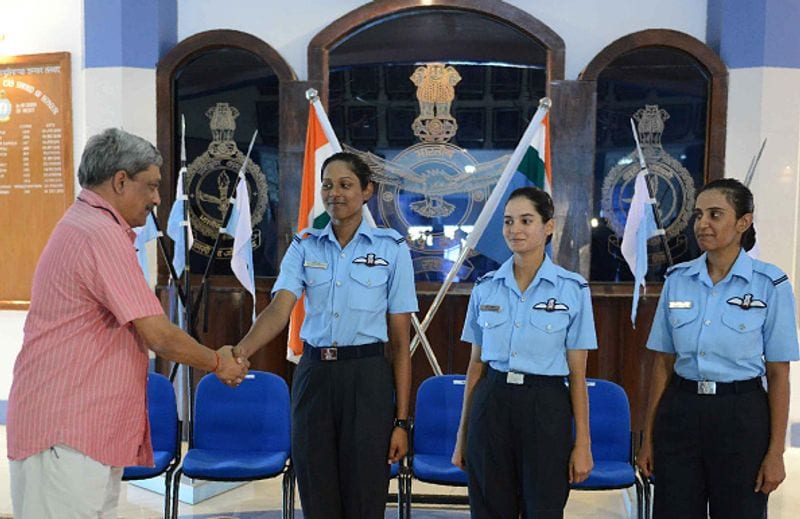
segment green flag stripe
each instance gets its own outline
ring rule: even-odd
[[[517,169],[521,173],[525,176],[538,187],[542,188],[544,187],[545,173],[545,165],[537,150],[533,147],[529,146],[524,156]]]
[[[323,212],[323,213],[317,216],[314,220],[312,226],[315,229],[321,229],[325,227],[330,220],[329,214],[327,212]]]

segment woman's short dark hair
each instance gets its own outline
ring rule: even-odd
[[[341,161],[347,164],[350,170],[356,175],[359,180],[360,185],[363,190],[367,188],[371,181],[372,172],[370,168],[364,160],[356,154],[348,152],[338,152],[327,158],[322,165],[321,172],[322,174],[329,163],[336,161]]]
[[[749,188],[737,179],[731,178],[722,178],[710,182],[706,184],[697,192],[697,196],[706,191],[717,190],[722,192],[726,199],[734,209],[737,220],[746,214],[754,212],[754,200],[753,195]],[[749,228],[743,233],[740,243],[741,247],[748,251],[755,245],[756,237],[755,227],[751,224]]]
[[[544,224],[554,217],[554,204],[551,196],[547,192],[537,187],[529,186],[516,189],[510,195],[506,204],[512,200],[518,198],[524,198],[530,201],[541,218]],[[552,234],[547,238],[547,243],[551,242]]]

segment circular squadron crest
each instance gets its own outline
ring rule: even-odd
[[[205,256],[210,255],[220,227],[231,203],[230,199],[235,193],[236,179],[246,157],[238,148],[234,139],[236,127],[235,119],[239,116],[239,110],[227,103],[218,103],[206,111],[213,139],[207,150],[188,164],[186,182],[191,211],[190,215],[192,227],[195,233],[195,240],[192,250]],[[253,248],[258,248],[261,243],[260,230],[257,228],[263,217],[268,203],[268,186],[263,172],[252,160],[248,160],[245,169],[245,178],[248,183],[253,231]],[[218,248],[218,257],[230,257],[232,252],[230,245]]]
[[[657,105],[647,105],[632,116],[637,122],[637,131],[646,163],[651,174],[650,189],[657,201],[656,207],[660,215],[672,255],[676,256],[686,251],[687,245],[683,232],[688,224],[694,203],[695,191],[693,180],[688,170],[662,147],[661,138],[669,114]],[[634,189],[634,181],[640,170],[638,155],[635,149],[609,171],[603,182],[601,198],[602,209],[610,227],[616,235],[610,238],[609,249],[613,254],[622,257],[618,251]],[[658,238],[651,238],[648,249],[648,257],[651,265],[663,264],[668,260]]]
[[[408,245],[414,253],[414,267],[416,273],[448,271],[449,267],[443,253],[461,245],[467,234],[460,228],[473,222],[500,176],[510,156],[506,154],[492,161],[480,163],[464,149],[449,142],[456,132],[459,125],[449,111],[455,95],[454,87],[462,79],[454,67],[440,63],[430,63],[416,68],[410,79],[416,86],[420,113],[412,124],[412,131],[422,141],[407,148],[390,160],[344,145],[345,149],[362,157],[370,165],[377,188],[378,211],[384,224],[406,235]],[[465,262],[459,275],[462,279],[468,277],[473,269],[472,263]]]

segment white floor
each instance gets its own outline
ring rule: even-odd
[[[280,509],[281,490],[279,478],[247,484],[193,506],[181,504],[180,515],[186,519],[196,515],[216,514],[226,514],[224,519],[235,517],[237,513]],[[630,501],[624,490],[603,492],[572,492],[565,513],[566,518],[604,518],[613,519],[629,517]],[[797,519],[800,508],[800,449],[789,449],[786,454],[787,480],[770,498],[769,519]],[[119,509],[119,519],[153,519],[162,517],[163,499],[161,495],[123,483]],[[0,518],[11,518],[11,509],[5,427],[0,425]],[[462,489],[432,486],[414,482],[414,491],[421,493],[463,493]],[[415,505],[412,512],[414,517],[426,517],[428,508]]]

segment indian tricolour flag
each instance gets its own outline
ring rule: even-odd
[[[342,150],[318,98],[315,98],[310,107],[307,131],[297,228],[298,232],[308,227],[319,228],[325,227],[330,219],[324,208],[321,197],[321,167],[326,158]],[[303,295],[294,306],[290,319],[287,358],[296,362],[303,351],[303,344],[300,338],[300,331],[305,315]]]
[[[503,210],[510,194],[517,188],[529,186],[537,186],[552,195],[552,182],[549,137],[549,113],[540,121],[532,130],[532,134],[526,130],[526,134],[531,135],[526,148],[503,195],[481,235],[475,247],[478,252],[500,263],[509,258],[511,254],[503,238]]]

